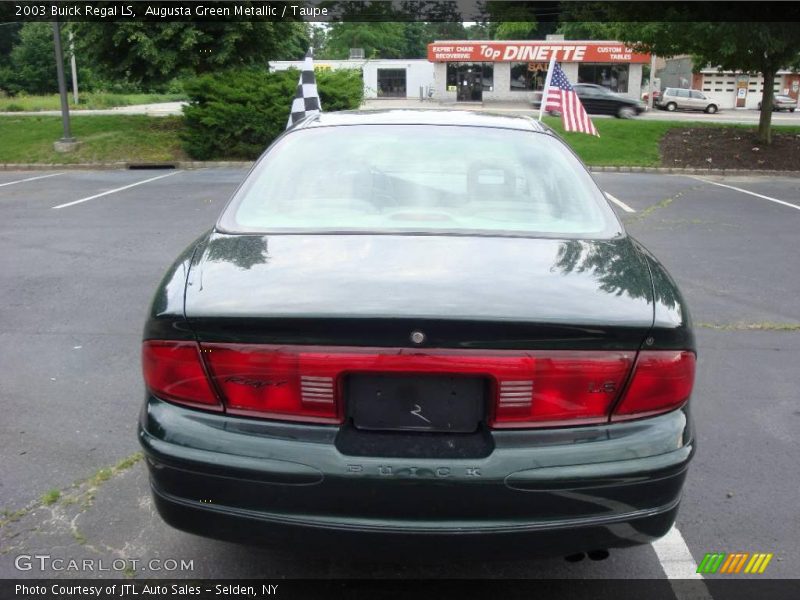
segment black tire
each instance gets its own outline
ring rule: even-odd
[[[615,116],[621,119],[629,119],[634,118],[637,114],[635,108],[628,106],[624,106],[620,108]]]
[[[674,102],[670,102],[666,104],[665,109],[670,112],[674,112],[677,108],[677,106]]]
[[[711,104],[706,107],[705,112],[709,114],[714,114],[718,111],[718,107],[713,104]]]
[[[790,108],[789,111],[790,112],[792,113],[795,112],[796,109],[794,108]]]

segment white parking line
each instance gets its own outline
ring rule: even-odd
[[[0,183],[0,187],[4,187],[7,186],[26,182],[31,181],[43,179],[65,174],[62,171],[61,173],[57,173],[38,176],[28,178],[4,183]]]
[[[631,213],[637,212],[635,210],[625,203],[607,192],[604,192],[606,196],[609,200],[617,205],[625,211]]]
[[[697,566],[678,528],[674,525],[667,534],[652,544],[664,572],[670,582],[677,600],[708,600],[712,598],[704,582],[701,574],[697,573]]]
[[[689,176],[695,179],[710,184],[726,188],[750,195],[776,203],[795,209],[800,210],[800,205],[793,204],[779,199],[774,198],[737,187],[712,181],[709,180],[702,177],[694,176]]]
[[[144,184],[167,177],[174,175],[181,171],[174,171],[169,173],[144,180],[118,188],[110,190],[97,194],[70,202],[51,207],[54,209],[59,209],[72,206],[95,199],[101,197],[122,191]]]

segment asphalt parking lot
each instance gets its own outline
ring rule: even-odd
[[[688,576],[706,552],[770,552],[776,555],[763,577],[797,578],[800,564],[799,474],[800,432],[800,260],[800,178],[758,177],[696,177],[676,175],[598,173],[597,182],[619,202],[614,205],[629,230],[666,264],[687,297],[697,328],[699,363],[693,403],[699,442],[675,531],[657,545],[612,551],[607,561],[568,563],[562,559],[464,562],[373,564],[354,563],[343,556],[311,560],[191,536],[165,527],[154,512],[134,430],[143,395],[139,366],[140,335],[151,293],[174,256],[211,225],[246,171],[231,168],[184,171],[136,171],[0,172],[0,407],[0,452],[3,458],[0,478],[0,578],[87,576],[85,572],[16,569],[15,556],[38,553],[68,559],[192,560],[192,569],[166,572],[150,568],[126,568],[122,575],[138,577],[351,577],[662,578]],[[119,571],[96,572],[100,577],[119,577]]]

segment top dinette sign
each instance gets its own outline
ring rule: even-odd
[[[650,55],[637,53],[619,43],[607,42],[588,43],[584,42],[514,42],[436,42],[428,45],[428,60],[432,62],[548,62],[554,56],[557,61],[601,63],[650,63]]]

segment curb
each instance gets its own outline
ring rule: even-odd
[[[763,170],[729,169],[685,168],[661,167],[618,166],[588,166],[587,168],[592,172],[636,173],[657,174],[694,175],[719,176],[779,176],[800,177],[800,170],[796,171],[786,170]]]
[[[158,163],[116,162],[83,163],[65,164],[13,163],[0,163],[0,170],[30,171],[53,170],[75,170],[148,169],[174,169],[187,170],[211,168],[251,168],[255,161],[167,161]],[[588,166],[591,172],[662,174],[687,175],[726,176],[777,176],[800,177],[800,171],[774,170],[717,169],[627,166]]]

